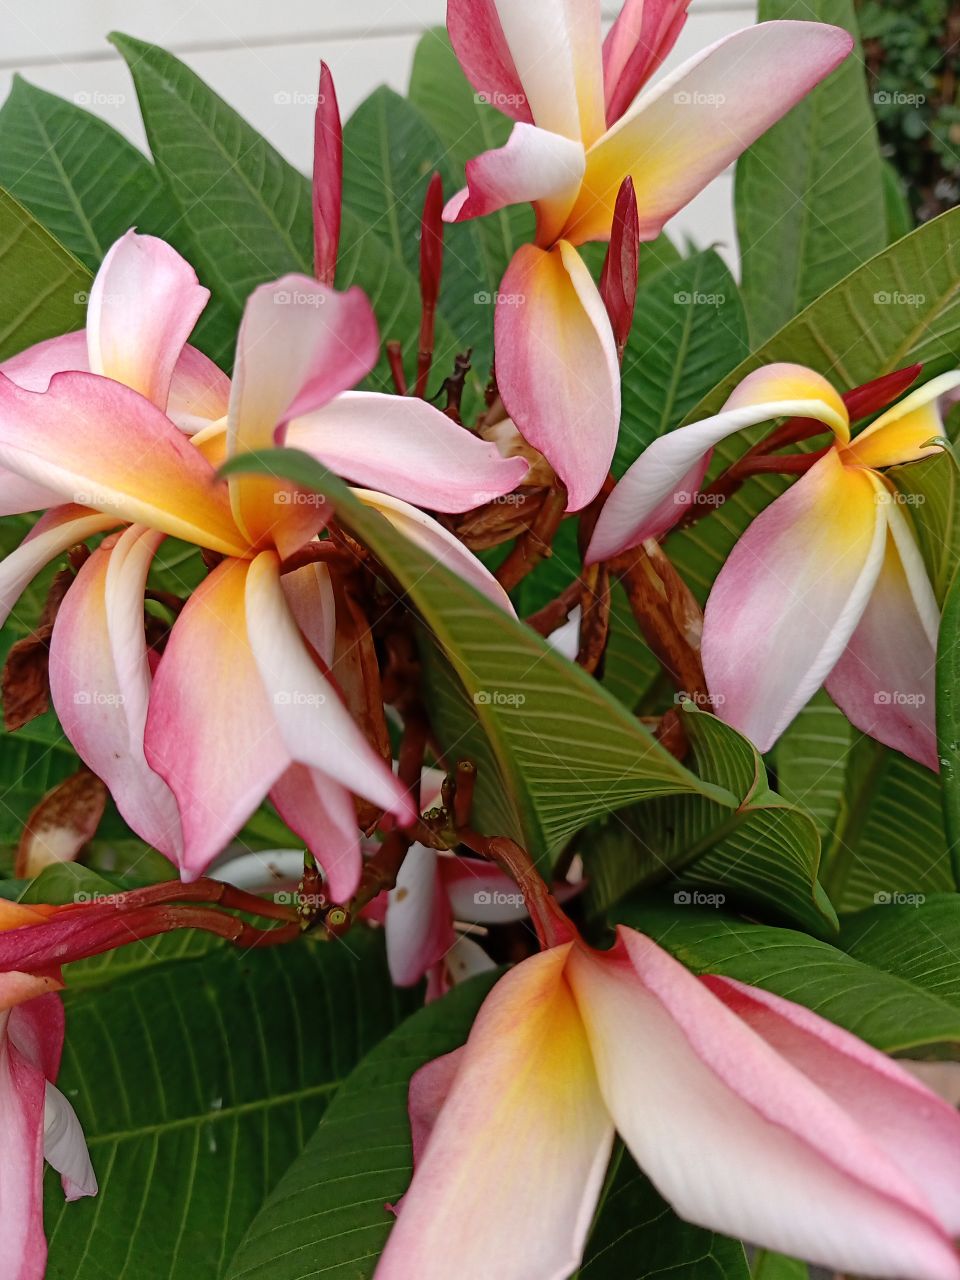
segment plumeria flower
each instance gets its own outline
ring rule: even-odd
[[[97,1194],[97,1183],[79,1122],[69,1102],[55,1086],[64,1038],[64,1017],[61,999],[56,993],[61,984],[53,977],[11,971],[0,974],[0,1127],[4,1136],[0,1148],[0,1211],[4,1228],[0,1232],[0,1274],[12,1280],[43,1280],[47,1250],[43,1227],[43,1169],[45,1160],[60,1173],[64,1192],[68,1200]],[[0,901],[0,932],[44,922],[46,909]]]
[[[638,201],[640,238],[654,239],[667,221],[847,56],[854,42],[846,31],[821,23],[782,21],[762,23],[722,39],[683,64],[651,89],[643,87],[673,46],[683,24],[688,0],[628,0],[607,38],[601,41],[600,0],[448,0],[447,28],[463,69],[477,91],[517,122],[506,145],[468,162],[467,188],[449,202],[444,217],[454,222],[488,214],[514,203],[533,202],[537,216],[537,242],[518,249],[500,286],[495,316],[496,380],[507,410],[529,442],[545,455],[567,487],[570,510],[582,508],[599,492],[614,454],[620,416],[620,387],[616,343],[601,296],[576,246],[610,238],[617,196],[625,177],[632,177]]]
[[[706,602],[701,653],[713,711],[751,738],[762,751],[768,749],[822,684],[858,729],[930,767],[937,769],[934,680],[939,610],[920,552],[885,468],[918,460],[940,450],[930,441],[943,435],[941,401],[960,385],[960,372],[944,373],[911,392],[851,439],[849,407],[822,375],[796,364],[774,364],[752,372],[737,386],[718,415],[668,433],[650,445],[624,476],[601,512],[587,557],[594,563],[665,532],[684,513],[703,481],[713,445],[737,431],[781,416],[813,419],[833,431],[834,441],[801,477],[752,522],[725,562]]]
[[[497,983],[481,1008],[465,1046],[417,1071],[409,1089],[415,1173],[375,1274],[378,1280],[484,1280],[563,1280],[577,1270],[605,1176],[615,1132],[678,1215],[694,1223],[847,1274],[927,1280],[958,1280],[960,1264],[950,1238],[960,1233],[960,1116],[887,1057],[803,1007],[728,978],[695,977],[646,936],[622,927],[614,950],[600,953],[573,937],[521,963]]]
[[[330,579],[320,564],[281,574],[282,560],[314,539],[327,520],[322,500],[265,476],[235,476],[218,483],[214,468],[228,458],[287,438],[351,479],[390,489],[390,495],[362,490],[359,495],[409,536],[506,607],[506,597],[485,569],[438,523],[408,504],[411,498],[448,511],[472,507],[476,492],[509,493],[527,468],[522,460],[505,460],[423,401],[348,392],[376,361],[379,341],[370,303],[357,288],[343,294],[304,276],[291,275],[255,290],[244,309],[233,381],[229,385],[184,343],[207,296],[189,265],[161,240],[128,234],[108,254],[91,291],[86,339],[88,372],[82,369],[76,335],[34,347],[4,367],[0,392],[0,514],[54,503],[18,550],[0,564],[0,621],[41,567],[77,542],[121,525],[87,560],[59,609],[50,647],[50,691],[63,728],[86,765],[107,784],[129,826],[178,865],[185,879],[198,876],[268,794],[287,824],[316,851],[338,900],[354,892],[361,866],[353,793],[407,822],[414,816],[406,793],[356,725],[328,676],[335,630]],[[185,604],[156,669],[144,635],[143,596],[153,557],[166,536],[179,537],[223,558]]]

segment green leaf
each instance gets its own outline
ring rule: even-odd
[[[686,421],[696,421],[718,412],[736,383],[763,364],[782,361],[806,364],[827,376],[842,391],[914,362],[925,363],[925,379],[951,368],[960,357],[960,212],[958,208],[930,221],[853,272],[818,299],[741,364],[688,414]],[[702,599],[745,526],[785,487],[780,477],[755,477],[717,510],[687,529],[671,535],[666,550]],[[716,446],[711,476],[728,467],[766,427],[753,433],[741,432]]]
[[[681,916],[673,906],[636,900],[618,906],[613,919],[650,935],[693,972],[722,974],[762,988],[807,1007],[887,1053],[923,1056],[942,1051],[955,1053],[960,1043],[960,998],[952,982],[940,992],[893,972],[885,972],[834,946],[796,931],[753,923],[716,912],[685,908]],[[926,963],[932,971],[942,962],[938,947],[927,951]]]
[[[676,426],[715,384],[748,355],[746,320],[735,281],[720,256],[711,249],[657,272],[639,291],[635,320],[623,362],[623,415],[613,470],[618,477],[654,439]]]
[[[411,1074],[425,1063],[462,1045],[476,1013],[492,982],[489,975],[469,981],[408,1019],[369,1054],[342,1084],[313,1136],[278,1184],[247,1231],[224,1275],[226,1280],[297,1280],[322,1273],[326,1280],[370,1280],[394,1219],[384,1206],[397,1201],[406,1190],[413,1167],[406,1097]]]
[[[504,145],[512,128],[512,121],[479,98],[463,73],[445,30],[437,28],[426,31],[415,51],[409,91],[410,100],[432,126],[447,148],[454,181],[463,186],[465,165],[472,157]],[[482,254],[483,273],[490,291],[495,291],[515,250],[535,237],[535,222],[532,207],[510,206],[476,222]]]
[[[786,800],[803,808],[813,817],[824,841],[835,829],[844,800],[848,758],[853,735],[852,725],[824,691],[819,691],[799,714],[777,743],[772,754],[778,789]]]
[[[770,789],[761,757],[747,740],[716,717],[686,704],[682,706],[683,725],[701,776],[717,782],[735,795],[739,803],[734,811],[702,797],[674,796],[643,804],[608,821],[604,834],[584,849],[589,908],[596,915],[630,890],[668,878],[706,887],[723,902],[728,896],[774,917],[792,919],[819,934],[837,929],[836,915],[817,881],[821,845],[811,816],[789,804]],[[683,907],[697,900],[698,892],[682,886],[675,893],[675,902]]]
[[[912,984],[916,987],[960,1008],[960,896],[954,893],[943,894],[891,896],[890,901],[872,907],[846,920],[842,931],[842,946],[857,960]]]
[[[888,243],[882,167],[875,122],[869,101],[862,53],[858,44],[853,53],[827,78],[745,152],[736,166],[735,198],[738,234],[742,260],[743,292],[754,342],[766,339],[807,304]],[[853,0],[761,0],[758,20],[814,19],[857,32]]]
[[[281,1175],[299,1154],[342,1080],[414,1003],[391,989],[379,937],[358,930],[343,944],[304,943],[246,954],[225,947],[175,960],[163,952],[158,963],[125,973],[123,982],[104,981],[66,990],[67,1038],[59,1084],[77,1107],[100,1183],[99,1197],[66,1205],[56,1177],[49,1177],[45,1213],[51,1252],[47,1274],[53,1280],[103,1280],[132,1266],[143,1280],[218,1280],[240,1237]]]
[[[956,640],[960,632],[960,572],[954,576],[944,603],[939,636],[936,675],[936,717],[941,777],[944,826],[955,880],[960,884],[960,657]]]
[[[902,496],[902,503],[906,507],[938,601],[942,603],[960,558],[960,521],[958,517],[958,502],[960,498],[960,471],[952,459],[942,453],[913,463],[892,468],[886,473]]]
[[[229,471],[265,471],[324,494],[334,505],[338,518],[367,546],[410,597],[449,667],[452,679],[441,686],[431,670],[424,687],[452,699],[453,715],[435,714],[431,719],[452,759],[474,755],[481,736],[488,745],[486,760],[479,759],[476,821],[488,831],[514,836],[544,862],[591,819],[645,796],[695,792],[731,806],[736,803],[728,791],[696,777],[657,743],[645,728],[581,670],[554,652],[541,637],[512,618],[392,528],[378,513],[363,505],[316,461],[291,449],[238,458],[229,464]],[[495,825],[485,823],[484,810],[488,809]],[[483,767],[492,758],[496,769]]]
[[[755,1255],[751,1271],[752,1280],[809,1280],[809,1269],[806,1263],[764,1250],[759,1250]]]
[[[15,76],[11,92],[0,112],[0,181],[62,244],[92,271],[96,270],[110,246],[130,227],[168,239],[177,221],[177,211],[151,162],[133,145],[100,118]]]
[[[927,894],[954,888],[954,880],[943,827],[940,779],[927,768],[868,738],[858,738],[849,758],[840,819],[825,849],[821,879],[839,911],[848,912],[873,904],[878,895]]]
[[[889,244],[904,236],[914,229],[915,221],[904,182],[894,164],[888,160],[882,160],[884,200],[887,228],[887,240]]]
[[[590,1236],[583,1264],[575,1280],[682,1280],[685,1276],[701,1280],[750,1280],[743,1244],[681,1220],[666,1203],[622,1146],[615,1155],[616,1169]]]
[[[83,325],[91,275],[36,219],[5,190],[0,189],[0,271],[3,281],[3,293],[0,305],[0,361],[35,343],[79,328]]]
[[[412,276],[419,278],[420,230],[424,198],[432,173],[440,172],[448,199],[462,183],[462,174],[457,175],[443,140],[419,109],[384,85],[359,105],[344,128],[344,199],[346,206],[359,216],[396,259],[403,261]],[[475,366],[484,380],[492,359],[493,323],[492,291],[498,282],[489,280],[483,264],[479,224],[472,222],[446,228],[443,280],[438,308],[462,344],[473,349]],[[448,368],[434,367],[433,385],[450,372]]]
[[[258,285],[289,272],[312,272],[312,218],[310,183],[192,71],[166,51],[128,36],[115,34],[110,37],[131,68],[154,160],[179,208],[190,242],[188,255],[217,303],[199,322],[197,341],[226,367],[230,364],[236,331],[246,297]],[[369,294],[385,337],[401,340],[408,361],[416,347],[420,314],[418,281],[355,214],[345,210],[337,282],[339,289],[358,283]],[[437,367],[449,366],[459,345],[441,319],[437,328]],[[389,376],[383,360],[372,378],[372,386],[389,387]],[[312,124],[305,111],[304,130],[308,134]]]

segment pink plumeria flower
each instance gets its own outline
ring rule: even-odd
[[[0,974],[0,1127],[4,1137],[0,1148],[0,1274],[12,1280],[44,1280],[47,1250],[43,1227],[43,1169],[45,1160],[60,1173],[65,1196],[70,1200],[97,1194],[97,1183],[79,1122],[69,1102],[55,1086],[64,1038],[64,1017],[57,979],[13,971]],[[0,932],[45,921],[44,909],[0,901]]]
[[[960,1233],[960,1116],[888,1058],[803,1007],[728,978],[694,976],[647,937],[621,926],[615,949],[600,954],[575,938],[524,961],[499,981],[483,1005],[464,1047],[421,1068],[410,1084],[410,1107],[415,1173],[375,1274],[378,1280],[565,1280],[579,1266],[617,1130],[640,1167],[680,1216],[694,1223],[844,1273],[915,1280],[959,1280],[960,1264],[950,1238]]]
[[[947,372],[911,392],[851,440],[848,405],[822,376],[800,365],[775,364],[754,371],[738,385],[718,415],[667,434],[650,445],[624,476],[602,510],[587,557],[596,562],[664,532],[684,513],[704,478],[712,446],[738,430],[783,416],[817,420],[834,432],[834,443],[807,472],[752,522],[727,559],[711,591],[704,617],[702,655],[713,710],[767,751],[822,684],[856,728],[928,766],[937,769],[934,681],[939,610],[914,534],[882,469],[937,453],[930,440],[943,434],[941,400],[960,385],[960,372]]]
[[[244,308],[232,385],[184,343],[207,297],[187,263],[162,241],[129,233],[110,250],[91,291],[86,339],[88,373],[76,334],[41,344],[5,365],[0,380],[0,514],[54,503],[18,550],[0,563],[0,622],[37,571],[75,543],[118,526],[129,526],[100,545],[83,567],[60,608],[49,651],[52,698],[65,732],[88,767],[106,782],[129,826],[173,861],[188,880],[200,874],[268,794],[283,818],[314,849],[339,900],[355,890],[362,863],[352,794],[360,795],[405,822],[414,816],[406,793],[354,723],[328,676],[335,630],[330,579],[320,564],[281,575],[281,560],[315,537],[326,521],[322,501],[266,476],[236,476],[218,483],[214,468],[227,458],[286,438],[350,478],[391,490],[358,492],[402,531],[508,609],[506,596],[478,561],[438,523],[409,504],[411,498],[448,511],[475,506],[475,492],[509,493],[527,468],[522,460],[507,461],[423,401],[345,391],[374,366],[378,349],[376,324],[367,298],[357,289],[341,294],[307,277],[291,275],[255,290]],[[225,557],[187,601],[154,673],[143,630],[143,597],[151,561],[165,536],[179,537]]]
[[[467,189],[450,201],[444,215],[449,222],[481,216],[515,203],[533,202],[537,216],[537,242],[518,249],[500,287],[495,315],[496,377],[506,408],[526,438],[545,455],[567,487],[571,511],[590,503],[605,480],[615,449],[620,417],[620,385],[616,343],[601,296],[576,246],[610,238],[617,195],[626,176],[632,177],[638,202],[640,238],[654,239],[666,222],[847,56],[854,42],[845,30],[814,22],[767,22],[727,36],[689,60],[649,90],[643,87],[673,46],[684,22],[688,0],[628,0],[607,38],[602,41],[600,0],[448,0],[447,28],[463,69],[478,92],[517,121],[506,145],[467,163]]]

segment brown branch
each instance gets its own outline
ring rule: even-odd
[[[527,533],[521,535],[496,572],[497,579],[507,592],[514,588],[544,559],[552,555],[552,542],[563,519],[567,503],[566,489],[558,479],[548,493]]]

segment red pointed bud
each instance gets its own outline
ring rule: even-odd
[[[313,204],[315,277],[333,288],[339,247],[342,212],[343,149],[342,125],[332,76],[326,63],[321,63],[321,68],[314,133]]]
[[[924,368],[920,362],[878,378],[851,390],[843,395],[843,399],[849,413],[852,423],[872,415],[887,407],[914,383]]]
[[[420,280],[422,307],[415,394],[421,397],[425,396],[434,350],[436,308],[442,275],[444,250],[444,225],[442,219],[444,200],[442,178],[435,172],[428,186],[425,198],[421,223],[420,256]]]
[[[600,279],[600,291],[612,325],[619,358],[622,359],[634,318],[639,274],[639,220],[635,193],[632,179],[628,176],[620,187],[615,207],[610,243]]]

